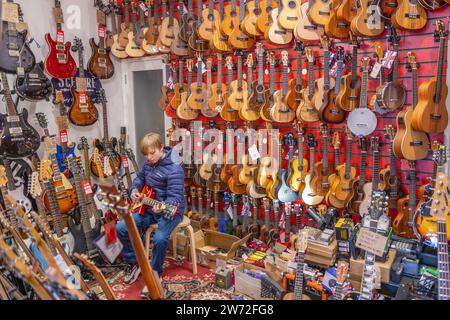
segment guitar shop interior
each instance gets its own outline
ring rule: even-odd
[[[0,129],[0,300],[450,300],[449,243],[450,237],[448,173],[448,39],[450,16],[449,0],[94,0],[0,0],[0,72],[1,78]]]

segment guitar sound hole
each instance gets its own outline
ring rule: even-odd
[[[289,1],[289,7],[290,9],[294,9],[296,6],[297,5],[295,1]]]
[[[214,15],[212,14],[208,14],[208,19],[209,21],[213,21],[214,19]]]
[[[258,8],[254,10],[254,15],[259,16],[261,12],[259,8]]]

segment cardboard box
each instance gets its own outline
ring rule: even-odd
[[[312,243],[308,242],[308,246],[306,252],[306,254],[310,254],[320,256],[322,257],[331,259],[332,257],[336,255],[337,249],[337,242],[338,241],[334,240],[328,246],[319,244],[317,243]]]
[[[389,283],[390,279],[390,272],[391,268],[396,256],[396,249],[390,249],[387,258],[385,262],[375,262],[375,266],[376,266],[380,269],[381,283]],[[361,279],[363,271],[364,265],[364,259],[358,259],[350,258],[350,278]]]
[[[244,269],[263,271],[269,276],[277,282],[281,283],[281,273],[275,272],[246,263],[243,263],[235,268],[234,272],[235,274],[235,291],[255,299],[261,300],[262,299],[267,299],[261,297],[261,280],[244,273]]]
[[[305,255],[305,262],[308,263],[322,267],[327,268],[333,266],[336,260],[336,255],[333,256],[329,258],[313,254],[307,252]]]
[[[232,235],[209,230],[198,230],[194,234],[197,256],[197,262],[212,269],[216,269],[216,259],[221,259],[226,261],[231,258],[235,257],[237,251],[240,246],[248,241],[250,234],[242,239]],[[220,253],[214,253],[218,249],[222,249],[226,252]]]

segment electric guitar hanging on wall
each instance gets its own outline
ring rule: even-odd
[[[60,0],[55,0],[55,6],[53,11],[57,26],[56,31],[56,40],[52,40],[50,33],[47,33],[45,37],[49,48],[49,53],[45,60],[45,69],[50,75],[56,78],[70,78],[74,76],[77,70],[76,64],[70,52],[71,44],[70,42],[64,43],[64,32],[62,29],[62,24],[64,21]]]

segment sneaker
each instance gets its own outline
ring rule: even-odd
[[[135,282],[138,278],[141,272],[141,271],[138,265],[136,264],[132,265],[129,265],[125,270],[124,284],[131,284]]]

